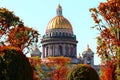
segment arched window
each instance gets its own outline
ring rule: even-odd
[[[66,36],[68,36],[68,33],[66,33]]]
[[[88,57],[87,62],[87,64],[91,64],[91,59],[92,58]]]
[[[70,56],[72,57],[76,56],[74,55],[74,51],[73,47],[71,47],[70,52]]]
[[[60,31],[59,36],[61,36],[61,32]]]
[[[65,56],[69,56],[69,47],[67,46],[65,46]]]
[[[69,35],[70,36],[71,36],[70,32]]]
[[[63,31],[63,36],[65,36],[65,33]]]
[[[59,46],[59,55],[62,56],[63,55],[62,50],[62,46]]]
[[[50,38],[52,35],[52,33],[50,33]]]
[[[56,31],[56,36],[58,36],[58,33]]]

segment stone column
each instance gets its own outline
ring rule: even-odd
[[[63,55],[64,57],[66,53],[65,52],[65,44],[63,44]]]
[[[49,49],[49,56],[52,56],[52,49],[50,44]]]
[[[61,48],[62,46],[62,56],[64,56],[64,45],[62,44]]]
[[[58,56],[58,45],[56,43],[55,48],[55,56]]]
[[[48,45],[48,50],[47,53],[48,51],[48,56],[50,56],[50,45]]]
[[[50,56],[53,56],[53,45],[50,45],[50,50],[49,53],[50,51]]]
[[[53,43],[53,52],[52,50],[53,54],[52,52],[53,55],[52,56],[56,55],[55,54],[55,45]]]
[[[54,44],[54,56],[56,56],[56,44]]]
[[[69,48],[68,53],[70,58],[71,53],[70,55],[70,49],[71,49],[70,45],[68,45]]]
[[[48,57],[48,46],[46,46],[45,49],[45,57]]]
[[[53,45],[51,45],[51,56],[53,56]]]
[[[77,56],[77,52],[76,45],[74,45],[74,54],[76,58]]]
[[[43,48],[42,52],[43,51],[41,58],[45,58],[45,47],[46,46],[42,45],[42,50]]]
[[[45,48],[45,58],[47,54],[46,55],[47,51],[47,45]]]

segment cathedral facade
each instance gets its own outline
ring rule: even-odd
[[[41,57],[44,58],[51,56],[55,57],[56,56],[63,56],[73,58],[77,58],[77,51],[76,46],[77,48],[77,42],[76,37],[73,32],[72,26],[68,20],[62,15],[62,8],[59,4],[56,10],[57,15],[52,19],[49,22],[46,29],[46,32],[41,41],[42,45],[42,53]]]
[[[59,4],[56,10],[57,15],[52,19],[49,22],[46,28],[46,32],[44,36],[43,36],[41,40],[42,48],[42,55],[40,52],[37,47],[35,49],[31,55],[31,56],[35,56],[37,55],[41,57],[43,59],[49,57],[54,57],[61,56],[68,57],[72,59],[72,63],[75,64],[80,64],[78,63],[84,64],[88,64],[92,66],[98,73],[99,71],[99,65],[94,65],[94,53],[89,47],[89,45],[87,45],[87,49],[82,53],[82,56],[80,56],[80,53],[78,57],[77,56],[77,45],[78,41],[76,40],[76,36],[73,32],[73,28],[71,24],[62,14],[62,8]]]

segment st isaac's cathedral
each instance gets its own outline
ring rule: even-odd
[[[77,42],[76,37],[73,32],[72,26],[68,20],[62,15],[62,8],[59,4],[57,10],[57,16],[56,16],[51,20],[49,22],[46,29],[46,33],[43,37],[41,42],[42,44],[43,52],[41,57],[44,58],[50,56],[63,56],[67,57],[76,58],[76,50]]]
[[[73,28],[71,24],[62,14],[62,8],[60,4],[59,4],[56,10],[56,16],[54,18],[50,20],[46,28],[46,32],[44,36],[43,36],[41,41],[42,47],[42,54],[40,54],[40,52],[38,48],[35,49],[31,55],[32,56],[40,56],[42,58],[52,57],[61,56],[68,57],[72,59],[73,63],[77,64],[80,63],[84,64],[88,64],[90,65],[98,71],[99,71],[99,67],[98,65],[94,65],[94,55],[93,51],[89,48],[89,45],[88,45],[86,50],[82,53],[82,57],[79,55],[77,58],[77,45],[78,41],[76,40],[76,36],[73,31]]]

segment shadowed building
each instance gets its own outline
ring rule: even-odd
[[[92,66],[94,66],[94,53],[89,47],[89,45],[87,45],[87,49],[82,53],[83,58],[83,62],[84,64],[88,64]]]
[[[81,58],[80,53],[78,58],[79,60],[80,62],[81,60],[81,63],[90,65],[91,66],[98,72],[99,75],[100,66],[99,65],[95,65],[94,62],[94,53],[90,48],[88,44],[87,47],[85,51],[83,51],[82,56]]]
[[[45,35],[43,37],[41,42],[42,44],[42,53],[41,57],[44,58],[51,56],[55,57],[56,56],[63,56],[73,58],[77,58],[77,50],[76,52],[77,42],[76,37],[73,32],[72,26],[68,20],[62,15],[62,8],[59,4],[56,11],[57,13],[57,14],[54,18],[50,20],[47,26]]]
[[[89,45],[87,45],[87,49],[84,51],[83,52],[81,57],[79,53],[79,55],[77,58],[77,46],[78,40],[77,42],[76,37],[73,32],[73,28],[69,21],[62,15],[62,8],[59,4],[56,10],[57,14],[54,18],[50,20],[48,24],[47,24],[45,36],[44,34],[41,40],[42,47],[42,51],[41,55],[40,52],[38,48],[36,47],[33,51],[31,55],[33,57],[37,56],[41,56],[42,60],[41,58],[42,63],[46,64],[47,63],[51,62],[48,57],[57,57],[62,56],[71,58],[71,67],[76,66],[78,64],[88,64],[94,68],[98,73],[99,75],[99,65],[94,65],[94,53],[89,47]],[[45,66],[43,66],[42,69],[47,72],[47,73],[51,71],[51,70],[47,70],[49,69]],[[53,80],[49,77],[44,77],[46,78],[42,80]],[[55,69],[53,66],[52,70],[54,70]]]
[[[88,64],[92,66],[98,73],[99,71],[99,65],[94,65],[94,55],[93,51],[89,48],[89,45],[88,45],[86,50],[82,53],[82,57],[79,55],[78,59],[77,56],[77,43],[78,41],[76,40],[76,36],[74,35],[72,26],[68,20],[62,15],[62,8],[59,4],[56,10],[57,14],[54,18],[50,20],[46,28],[46,32],[44,36],[43,36],[41,41],[42,47],[42,51],[41,58],[45,59],[46,58],[52,56],[50,57],[62,56],[71,58],[73,60],[71,60],[73,65],[80,64],[78,63],[83,64]]]

